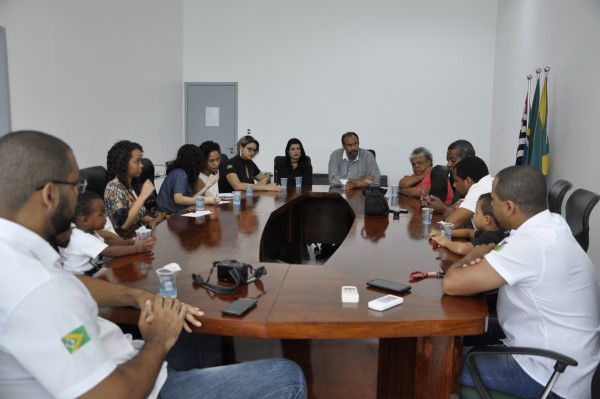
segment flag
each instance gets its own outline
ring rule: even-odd
[[[523,164],[526,165],[530,165],[531,153],[533,141],[533,136],[535,131],[535,127],[537,123],[538,110],[539,104],[539,97],[540,85],[539,74],[537,81],[533,99],[530,110],[529,124],[527,129],[527,133],[528,149],[525,160]]]
[[[527,159],[527,155],[529,144],[527,134],[527,126],[528,104],[528,93],[526,96],[523,114],[521,124],[521,128],[519,134],[519,138],[515,165],[524,165]]]
[[[546,76],[539,105],[539,111],[537,114],[537,118],[530,151],[530,160],[529,165],[540,169],[545,177],[547,176],[549,169],[549,143],[547,133],[547,78]]]

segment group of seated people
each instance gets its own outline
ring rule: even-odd
[[[274,183],[252,161],[260,149],[258,141],[247,134],[238,141],[239,153],[221,165],[220,147],[214,142],[182,146],[168,169],[156,201],[156,211],[148,212],[144,205],[155,189],[150,181],[141,182],[143,149],[139,144],[125,140],[115,143],[107,154],[108,183],[103,197],[85,192],[73,152],[63,141],[40,132],[19,132],[0,137],[0,184],[7,188],[13,180],[28,181],[28,176],[36,176],[34,183],[0,193],[0,246],[10,278],[2,280],[0,308],[0,354],[5,365],[0,372],[0,390],[10,397],[77,397],[88,392],[105,397],[189,397],[306,397],[305,379],[295,363],[275,359],[211,369],[191,363],[167,369],[162,360],[178,365],[179,350],[188,351],[190,344],[204,351],[208,342],[199,334],[180,335],[180,330],[199,326],[200,310],[174,300],[80,275],[76,277],[64,270],[81,273],[86,262],[94,269],[102,263],[102,257],[152,251],[154,240],[134,240],[135,231],[142,226],[151,227],[195,203],[195,196],[204,196],[207,203],[219,203],[219,193],[253,186],[253,190],[280,191],[280,179],[302,176],[304,185],[311,185],[312,165],[299,139],[288,141],[285,157],[277,163]],[[431,152],[420,146],[409,155],[413,173],[399,180],[399,193],[418,198],[456,228],[452,236],[468,238],[470,242],[452,241],[432,230],[431,240],[465,257],[447,269],[441,286],[447,295],[471,295],[498,289],[497,318],[492,344],[537,347],[559,351],[578,360],[580,366],[568,368],[555,386],[553,398],[588,397],[592,373],[600,361],[600,290],[595,270],[587,254],[580,248],[563,218],[547,210],[545,177],[536,169],[520,165],[506,168],[493,177],[468,141],[458,139],[447,148],[447,167],[434,166]],[[523,396],[540,394],[553,363],[529,356],[506,356],[496,360],[488,357],[477,362],[487,387]],[[373,153],[360,147],[357,133],[349,132],[342,136],[342,148],[333,151],[329,161],[329,182],[353,190],[378,185],[381,174]],[[141,310],[139,326],[146,343],[141,347],[97,315],[97,306],[138,306]],[[60,367],[38,361],[35,329],[41,323],[50,330],[43,339],[60,360]],[[462,384],[474,385],[468,370],[463,367]],[[48,243],[64,244],[62,260]],[[75,223],[70,239],[58,238]],[[7,379],[4,369],[17,374]],[[55,319],[57,307],[65,316]],[[30,318],[33,311],[44,318]]]

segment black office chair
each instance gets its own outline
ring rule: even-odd
[[[376,158],[376,154],[375,150],[371,149],[367,149],[367,151],[371,152],[374,157],[375,158]]]
[[[496,391],[486,389],[477,370],[474,357],[479,356],[486,356],[516,354],[545,357],[556,361],[553,372],[548,381],[540,399],[544,399],[548,396],[561,373],[563,373],[567,366],[577,366],[579,362],[569,357],[552,351],[534,348],[491,346],[486,346],[482,347],[475,347],[465,356],[465,365],[467,366],[475,384],[475,387],[465,386],[461,386],[461,399],[517,399],[518,397],[507,393]],[[595,380],[599,372],[600,367],[598,367],[594,376]]]
[[[80,173],[83,178],[87,181],[87,190],[95,193],[99,195],[103,198],[106,185],[107,185],[106,177],[107,171],[103,166],[95,166],[91,167],[80,169]]]
[[[574,236],[586,253],[589,246],[589,219],[591,212],[600,199],[600,195],[585,189],[576,189],[567,201],[565,210],[566,212],[566,220],[569,225]]]
[[[153,162],[147,158],[142,158],[142,163],[143,167],[141,177],[140,175],[141,184],[143,184],[146,180],[150,180],[154,185],[155,173],[155,168]],[[145,203],[145,207],[151,214],[156,207],[156,202],[157,194],[155,190],[148,198]]]
[[[569,181],[563,180],[558,180],[553,184],[548,193],[548,207],[550,211],[554,213],[561,214],[563,201],[566,194],[573,186]]]
[[[279,175],[278,164],[280,164],[284,163],[285,157],[286,156],[275,156],[274,158],[273,177],[273,181],[274,183],[279,184]]]

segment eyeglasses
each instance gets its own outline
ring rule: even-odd
[[[248,151],[253,153],[257,153],[258,149],[257,151],[257,148],[251,147],[243,147]]]
[[[50,183],[62,185],[68,185],[75,186],[77,189],[78,194],[83,194],[86,190],[88,182],[82,177],[81,176],[77,182],[71,182],[56,180],[50,180],[45,183],[36,189],[36,191],[40,190],[44,188],[46,184]]]

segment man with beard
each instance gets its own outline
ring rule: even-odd
[[[78,194],[85,191],[86,183],[81,179],[73,151],[61,140],[40,132],[22,131],[0,137],[0,265],[3,277],[0,281],[0,391],[3,397],[20,398],[155,398],[160,394],[161,398],[273,397],[306,398],[306,388],[302,373],[296,365],[286,360],[265,360],[215,368],[175,371],[163,361],[178,339],[182,328],[190,329],[186,322],[201,327],[196,317],[204,313],[177,300],[91,278],[78,279],[60,267],[58,254],[47,241],[70,227]],[[98,306],[138,306],[141,310],[138,325],[145,342],[133,341],[114,324],[98,317]]]
[[[472,295],[498,289],[497,313],[499,323],[506,337],[501,342],[508,347],[531,347],[555,351],[576,359],[579,364],[575,367],[568,367],[554,386],[553,392],[565,398],[589,398],[592,377],[600,358],[600,290],[594,266],[573,236],[568,225],[562,216],[548,212],[545,179],[540,170],[525,166],[513,166],[499,171],[492,183],[492,212],[501,227],[512,233],[499,244],[477,247],[464,258],[447,269],[442,286],[447,295]],[[487,388],[523,397],[539,397],[545,387],[540,383],[548,380],[553,371],[554,361],[536,356],[480,356],[476,358],[477,367]],[[462,385],[474,385],[467,368],[463,367],[461,381]]]
[[[342,148],[333,151],[330,157],[328,168],[329,180],[330,184],[335,185],[342,185],[342,180],[346,180],[345,189],[363,189],[368,188],[370,184],[379,184],[381,174],[374,156],[370,151],[359,148],[359,139],[357,134],[353,132],[348,132],[342,135]]]

